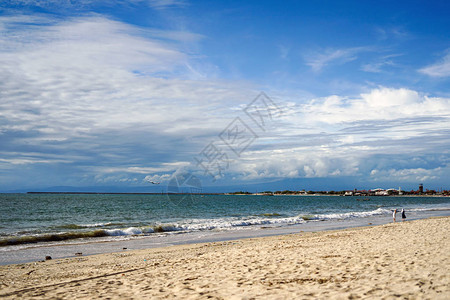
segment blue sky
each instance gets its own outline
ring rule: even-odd
[[[102,0],[56,1],[6,0],[0,4],[0,191],[44,190],[56,186],[75,187],[80,190],[162,191],[174,174],[189,173],[199,177],[206,191],[219,191],[245,189],[341,189],[390,187],[415,188],[422,182],[426,188],[450,188],[450,83],[450,4],[446,1],[259,1]],[[237,153],[229,143],[232,129],[246,129],[247,136]],[[251,117],[252,103],[268,109],[262,128]],[[210,163],[207,167],[197,162],[206,160]],[[157,186],[149,184],[148,180],[162,183]]]

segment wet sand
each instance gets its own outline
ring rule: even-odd
[[[450,243],[448,239],[450,231],[450,217],[443,217],[336,231],[314,232],[222,242],[196,244],[130,251],[23,264],[0,266],[0,297],[11,298],[94,298],[134,298],[249,299],[332,298],[336,299],[363,298],[391,298],[450,299]]]

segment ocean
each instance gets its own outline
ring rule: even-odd
[[[127,245],[132,248],[160,246],[183,243],[259,236],[297,232],[301,230],[318,230],[386,223],[392,221],[392,210],[405,208],[408,220],[433,216],[450,216],[450,197],[411,197],[405,196],[383,197],[303,196],[223,195],[216,195],[114,194],[0,194],[0,264],[27,261],[31,261],[49,252],[48,247],[66,246],[69,252],[82,248],[89,253],[98,253],[110,251],[105,242],[112,242],[118,250],[119,245]],[[401,215],[397,214],[397,220],[401,222]],[[71,256],[61,252],[59,256]]]

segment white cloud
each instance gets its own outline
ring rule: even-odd
[[[186,4],[186,2],[181,0],[147,0],[150,6],[151,6],[158,9],[164,9],[170,7],[176,7],[185,6]]]
[[[382,72],[384,67],[388,66],[392,67],[396,65],[393,61],[392,58],[397,57],[403,55],[401,54],[389,54],[391,55],[386,55],[371,63],[364,64],[361,66],[361,70],[365,71],[365,72],[378,73]]]
[[[29,164],[48,163],[65,163],[69,161],[65,160],[57,160],[53,159],[47,160],[41,160],[33,158],[16,158],[12,159],[0,159],[0,162],[6,163],[14,165],[25,165]]]
[[[146,182],[153,182],[157,183],[166,182],[171,179],[172,175],[173,174],[164,174],[160,175],[156,174],[154,175],[148,175],[144,177],[143,181]]]
[[[374,30],[376,35],[379,40],[387,40],[389,39],[398,41],[399,40],[403,40],[411,38],[412,35],[402,27],[378,27],[378,26],[374,28]]]
[[[432,169],[417,168],[411,169],[401,169],[377,170],[371,170],[371,179],[375,181],[386,181],[387,178],[394,181],[401,182],[414,182],[412,183],[431,181],[441,177],[444,171],[442,167]],[[449,169],[446,168],[448,173]]]
[[[291,50],[290,47],[285,46],[283,45],[279,45],[278,47],[280,54],[280,58],[284,60],[288,59],[288,57],[290,53]]]
[[[231,169],[234,174],[238,174],[235,179],[253,180],[257,179],[278,178],[305,178],[326,177],[355,175],[358,170],[357,164],[361,161],[356,157],[348,157],[342,153],[332,153],[332,148],[321,145],[315,146],[305,146],[290,147],[287,149],[271,150],[249,151],[238,161],[231,165]]]
[[[357,55],[358,53],[370,50],[369,48],[365,47],[354,47],[356,48],[336,49],[327,49],[323,52],[305,56],[306,65],[310,66],[314,72],[319,72],[325,67],[333,63],[336,64],[343,64],[357,59]]]
[[[374,120],[393,120],[401,118],[411,117],[436,116],[449,117],[450,99],[446,98],[432,97],[422,95],[415,91],[403,88],[395,89],[382,87],[360,95],[360,98],[352,98],[337,96],[331,96],[319,99],[312,100],[309,104],[304,105],[303,109],[309,122],[314,123],[320,122],[332,124],[347,122]]]
[[[382,67],[387,64],[383,63],[371,63],[369,64],[365,64],[361,66],[361,70],[366,71],[364,72],[378,73],[382,72]]]
[[[432,65],[423,68],[418,71],[432,77],[446,77],[450,76],[450,50],[447,50],[448,53],[438,62]]]
[[[256,93],[249,84],[212,80],[208,73],[195,67],[203,64],[196,55],[184,50],[186,44],[199,42],[202,37],[194,33],[144,29],[97,16],[61,20],[41,17],[16,16],[0,18],[0,125],[1,153],[0,170],[13,170],[19,164],[35,171],[26,174],[31,178],[43,173],[53,173],[52,181],[71,178],[54,184],[76,184],[72,178],[93,178],[93,182],[142,184],[142,178],[151,178],[158,182],[166,179],[167,175],[181,168],[192,168],[191,161],[210,141],[218,140],[218,135],[241,111],[242,106],[254,99]],[[224,176],[241,180],[252,180],[268,178],[281,178],[351,176],[368,176],[372,170],[401,178],[401,174],[391,170],[420,169],[429,170],[443,167],[449,147],[449,99],[429,96],[410,89],[398,89],[379,87],[353,98],[337,95],[311,100],[305,104],[289,103],[282,114],[239,159],[235,158]],[[362,48],[330,51],[311,59],[310,66],[315,70],[320,70],[329,64],[354,60]],[[381,164],[377,155],[417,157],[423,154],[432,156],[436,153],[444,155],[431,163],[424,162],[408,168],[392,159],[394,166]],[[21,168],[13,177],[0,174],[3,184],[23,180],[27,168]],[[70,177],[58,170],[70,170]],[[63,166],[49,171],[53,165]]]
[[[23,126],[22,130],[35,128],[43,133],[57,135],[61,126],[70,131],[76,130],[81,135],[89,132],[96,128],[112,128],[144,123],[149,125],[158,124],[165,120],[168,126],[157,130],[171,131],[171,127],[177,126],[177,119],[188,119],[212,108],[223,99],[235,93],[227,83],[208,81],[202,82],[189,80],[193,71],[188,54],[177,49],[176,43],[185,36],[192,37],[193,33],[156,32],[157,38],[152,38],[156,31],[147,31],[118,22],[99,17],[79,18],[56,23],[51,26],[35,26],[36,19],[21,17],[19,26],[16,17],[10,18],[5,17],[0,20],[10,29],[2,34],[0,58],[1,64],[2,110],[4,117],[18,121],[7,125]],[[193,105],[201,101],[202,107]]]
[[[177,169],[179,165],[170,165],[175,161],[184,164],[188,164],[193,152],[200,151],[211,135],[217,135],[233,117],[228,115],[234,105],[249,102],[256,95],[247,85],[214,80],[191,80],[198,75],[191,62],[200,63],[195,56],[180,50],[185,48],[187,42],[197,42],[200,36],[187,32],[146,30],[98,16],[94,16],[61,20],[41,17],[15,16],[0,18],[0,85],[0,128],[1,148],[10,163],[61,163],[60,155],[73,156],[77,151],[76,166],[83,172],[108,174],[112,168],[116,172],[143,174],[162,171],[169,172]],[[13,155],[19,150],[47,154],[45,159],[33,154],[25,158]],[[100,168],[87,168],[89,164],[117,166]]]
[[[28,6],[37,7],[54,10],[63,9],[88,9],[92,7],[97,5],[114,6],[122,6],[143,5],[151,7],[157,9],[164,9],[174,7],[179,7],[186,6],[186,1],[180,0],[73,0],[69,1],[53,0],[6,0],[4,4],[13,5]]]
[[[430,97],[408,89],[396,89],[381,87],[354,98],[334,96],[311,100],[308,104],[286,106],[286,112],[276,127],[261,139],[257,141],[257,145],[244,153],[240,160],[230,166],[236,179],[252,180],[266,178],[280,178],[354,176],[373,179],[371,166],[378,166],[377,171],[381,179],[391,178],[395,180],[412,180],[415,175],[417,178],[433,180],[432,171],[420,172],[420,169],[427,170],[436,169],[436,164],[442,168],[447,162],[450,134],[450,99],[446,98]],[[406,165],[414,166],[419,171],[406,173]],[[436,157],[430,161],[419,159],[421,155]],[[388,164],[384,162],[386,156],[390,157]]]

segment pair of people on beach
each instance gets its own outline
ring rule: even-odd
[[[402,220],[403,222],[406,218],[405,210],[402,208],[401,212],[402,216]],[[393,212],[393,222],[396,222],[396,218],[397,210],[396,208]]]

